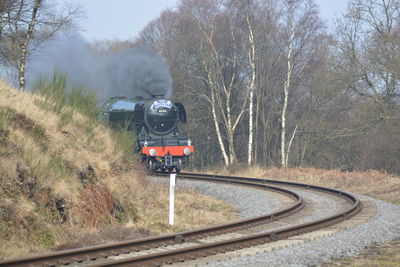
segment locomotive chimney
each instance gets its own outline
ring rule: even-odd
[[[159,95],[156,94],[152,95],[152,98],[156,100],[163,99],[164,97],[164,95]]]

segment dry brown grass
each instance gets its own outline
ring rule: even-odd
[[[111,224],[114,220],[113,211],[113,205],[114,201],[112,196],[108,188],[104,186],[97,184],[88,184],[81,192],[82,199],[76,206],[72,212],[76,213],[86,226],[91,227],[95,227],[102,224],[109,223]]]
[[[155,234],[168,233],[197,228],[208,225],[216,224],[228,221],[237,217],[234,213],[234,208],[226,203],[207,196],[202,195],[196,192],[183,189],[177,189],[175,193],[175,226],[168,226],[169,198],[169,186],[166,185],[162,186],[150,183],[146,188],[146,192],[156,192],[151,198],[146,201],[146,205],[142,205],[138,212],[147,218],[144,220],[137,220],[136,225],[140,228],[150,228]],[[162,206],[157,206],[160,202]],[[157,213],[153,213],[156,208]]]
[[[363,252],[359,255],[355,257],[348,258],[337,261],[331,264],[327,264],[326,266],[347,266],[362,267],[366,266],[369,267],[375,267],[400,266],[400,239],[398,239],[383,245],[376,247],[371,248]]]
[[[384,173],[375,170],[371,170],[363,172],[343,172],[339,170],[327,170],[312,168],[301,167],[297,168],[272,168],[268,169],[255,166],[250,169],[238,171],[233,174],[246,177],[252,177],[292,181],[301,183],[305,183],[335,188],[350,192],[366,195],[390,202],[400,204],[400,177],[392,174]],[[232,174],[226,171],[218,172],[218,173],[226,175]]]
[[[54,247],[55,252],[56,251],[77,248],[88,246],[95,244],[114,242],[117,242],[123,240],[127,240],[131,239],[142,238],[147,236],[151,233],[146,229],[135,229],[122,226],[115,225],[96,230],[86,232],[79,236],[78,236],[73,240],[69,242],[65,242],[59,245]]]
[[[71,109],[64,107],[57,113],[48,108],[49,102],[45,103],[45,99],[37,95],[16,91],[0,80],[0,240],[0,258],[21,256],[63,248],[95,244],[120,240],[129,237],[140,237],[150,234],[161,234],[219,223],[232,219],[235,215],[232,207],[226,203],[185,190],[177,190],[175,207],[176,211],[176,224],[172,227],[168,225],[168,188],[159,185],[146,182],[144,169],[135,158],[127,158],[124,148],[117,145],[118,138],[111,130]]]

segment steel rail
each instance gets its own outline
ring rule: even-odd
[[[229,251],[242,248],[267,243],[323,228],[350,218],[362,210],[362,204],[358,198],[348,193],[339,190],[304,184],[298,183],[270,180],[260,181],[260,179],[250,178],[243,178],[222,176],[210,175],[203,175],[204,180],[218,180],[229,179],[232,181],[243,179],[249,181],[256,181],[263,183],[271,183],[289,186],[293,186],[315,190],[323,191],[345,199],[352,203],[351,207],[332,216],[325,218],[277,230],[254,234],[242,237],[212,243],[197,245],[187,248],[178,249],[171,251],[156,253],[135,257],[129,257],[122,259],[114,260],[103,263],[99,263],[90,265],[94,267],[107,266],[158,266],[164,263],[170,263],[188,260]],[[195,179],[201,176],[196,174],[180,174],[185,177]]]
[[[344,195],[348,197],[343,197],[351,203],[355,202],[356,198],[352,195],[343,191],[336,189],[313,185],[301,183],[285,181],[266,179],[258,178],[240,177],[220,175],[208,174],[186,173],[180,173],[179,178],[208,181],[218,182],[220,181],[226,183],[233,183],[236,181],[245,181],[257,184],[271,184],[275,185],[302,188],[311,189],[333,194],[334,195]],[[159,176],[167,176],[164,174],[159,174]]]
[[[245,228],[267,223],[290,215],[298,211],[304,207],[304,202],[299,195],[290,190],[260,183],[259,179],[253,180],[229,179],[233,177],[219,177],[213,181],[219,182],[224,182],[273,191],[288,196],[294,200],[292,204],[288,207],[280,209],[272,213],[247,219],[243,219],[218,225],[166,235],[124,241],[108,244],[67,250],[32,256],[10,259],[0,260],[0,266],[53,266],[59,264],[64,264],[87,261],[131,252],[190,241],[204,237],[236,231]],[[192,174],[184,174],[187,176],[179,175],[180,178],[203,180],[213,180],[213,178],[206,175],[199,175],[196,177]]]

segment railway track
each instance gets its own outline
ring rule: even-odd
[[[280,240],[326,227],[350,218],[359,212],[362,208],[361,202],[352,195],[342,191],[310,185],[288,182],[250,178],[185,173],[181,173],[177,178],[234,184],[272,191],[283,195],[291,199],[291,203],[272,213],[248,219],[244,219],[215,226],[167,235],[126,241],[110,244],[56,252],[47,254],[0,261],[0,266],[46,266],[67,265],[114,266],[124,266],[141,265],[155,266],[167,263],[179,262],[244,248]],[[230,235],[213,242],[200,242],[200,240],[213,236],[218,236],[264,225],[294,214],[304,208],[304,201],[299,195],[287,188],[294,187],[326,193],[345,200],[349,203],[348,207],[341,212],[325,218],[284,228],[238,236]]]

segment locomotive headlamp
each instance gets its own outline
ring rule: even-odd
[[[186,156],[187,156],[191,154],[191,152],[190,148],[184,148],[184,150],[183,151]]]
[[[154,150],[153,148],[149,150],[150,157],[151,156],[156,156],[157,153],[155,149]]]

